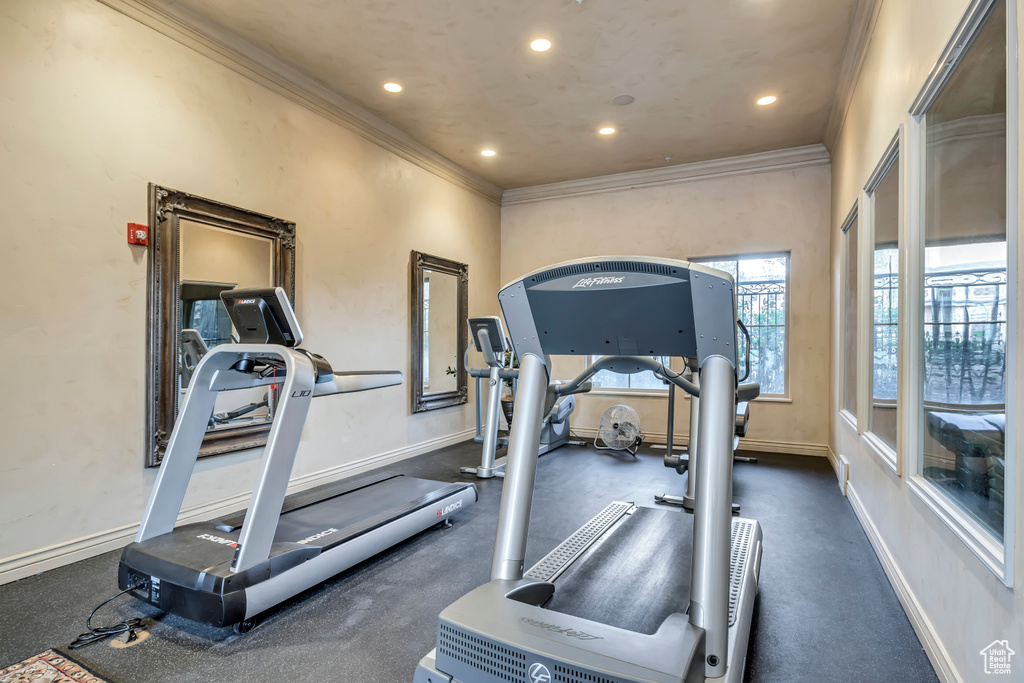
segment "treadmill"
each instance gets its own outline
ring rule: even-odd
[[[285,496],[310,401],[315,397],[375,389],[402,384],[401,372],[335,372],[324,358],[297,347],[303,336],[283,288],[227,290],[220,295],[230,317],[239,343],[218,345],[205,354],[194,370],[136,539],[124,548],[118,570],[119,587],[165,611],[214,626],[235,626],[240,633],[253,627],[256,616],[287,599],[431,527],[449,523],[449,517],[478,500],[473,483],[446,483],[386,473],[343,480]],[[191,474],[219,392],[277,384],[279,398],[248,509],[238,515],[174,528]]]
[[[503,288],[498,297],[521,365],[515,419],[512,428],[490,580],[456,601],[440,613],[436,647],[419,662],[414,683],[696,683],[711,680],[739,683],[743,676],[761,559],[762,531],[757,521],[731,516],[735,404],[758,396],[759,385],[737,383],[736,285],[729,274],[685,261],[617,255],[566,262],[533,272]],[[629,501],[614,501],[527,571],[524,564],[537,466],[536,448],[544,415],[557,397],[584,391],[590,378],[602,369],[626,374],[650,371],[700,399],[695,505],[692,515],[678,509],[644,507]],[[550,354],[598,355],[603,356],[567,384],[550,384]],[[700,386],[655,361],[650,356],[696,357]]]

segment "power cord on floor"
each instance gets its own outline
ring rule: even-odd
[[[98,605],[90,614],[86,624],[88,631],[79,635],[69,646],[70,649],[77,649],[89,644],[111,637],[124,634],[126,643],[136,640],[138,631],[143,629],[142,618],[132,618],[111,626],[92,627],[91,620],[98,610],[115,599],[133,590],[147,587],[144,582],[137,582],[112,596]]]

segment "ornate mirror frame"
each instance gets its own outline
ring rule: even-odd
[[[413,250],[411,254],[411,331],[412,365],[411,369],[412,385],[412,413],[422,412],[468,403],[468,376],[462,360],[465,356],[468,344],[468,265]],[[422,373],[424,364],[423,349],[423,273],[424,269],[454,275],[458,278],[457,297],[457,340],[456,389],[452,391],[427,394],[423,393]]]
[[[177,406],[180,323],[180,223],[182,219],[272,240],[273,269],[272,284],[284,288],[295,306],[295,223],[260,214],[149,183],[149,212],[150,246],[147,257],[149,292],[147,308],[147,340],[146,467],[158,467],[162,461],[177,413]],[[206,434],[198,455],[202,457],[264,446],[270,429],[270,423],[229,428]]]

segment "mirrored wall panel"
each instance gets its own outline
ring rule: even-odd
[[[924,116],[926,139],[924,197],[923,360],[924,441],[920,464],[921,474],[997,539],[1002,540],[1004,523],[1007,287],[1006,20],[1005,2],[998,2]]]
[[[872,214],[873,241],[872,258],[872,345],[870,357],[871,369],[871,407],[867,429],[895,454],[897,450],[898,423],[897,413],[899,362],[899,271],[900,263],[899,238],[901,209],[900,204],[900,175],[898,141],[894,152],[883,159],[880,179],[869,191]]]
[[[468,342],[468,265],[415,251],[412,254],[412,293],[411,334],[413,342],[413,413],[465,403],[468,395],[467,376],[463,361]]]
[[[232,327],[219,293],[233,288],[282,286],[294,302],[294,224],[277,219],[162,187],[150,185],[150,218],[152,245],[149,254],[150,281],[149,340],[149,392],[147,466],[160,464],[176,417],[196,367],[208,351],[217,345],[232,343]],[[275,406],[275,385],[254,389],[220,392],[200,452],[200,457],[265,445]]]

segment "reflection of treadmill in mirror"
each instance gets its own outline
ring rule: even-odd
[[[469,374],[477,380],[477,418],[478,432],[483,418],[481,411],[482,401],[481,378],[488,377],[486,417],[483,427],[481,463],[479,467],[460,467],[462,473],[474,474],[479,478],[504,477],[506,458],[495,458],[496,451],[508,444],[507,436],[499,436],[498,427],[502,382],[509,380],[516,383],[519,373],[518,369],[504,367],[505,354],[510,349],[501,320],[497,315],[468,318],[473,348],[484,356],[488,369],[472,369],[467,367]],[[570,442],[569,418],[575,407],[575,396],[571,395],[560,398],[543,418],[538,455],[542,455]]]
[[[278,288],[225,291],[222,295],[240,343],[215,345],[199,362],[185,396],[137,536],[122,552],[118,575],[119,587],[163,610],[218,627],[235,624],[240,632],[253,627],[255,617],[297,594],[439,523],[446,523],[451,515],[476,501],[476,486],[466,483],[451,484],[388,473],[378,473],[337,481],[285,496],[310,402],[315,397],[395,386],[402,382],[401,372],[334,371],[324,358],[297,347],[303,337],[284,291]],[[279,385],[279,403],[262,457],[249,508],[239,514],[174,528],[202,441],[219,391]]]
[[[208,351],[208,347],[198,331],[194,329],[181,329],[181,363],[180,367],[182,376],[182,386],[187,386],[196,367],[202,358]]]

